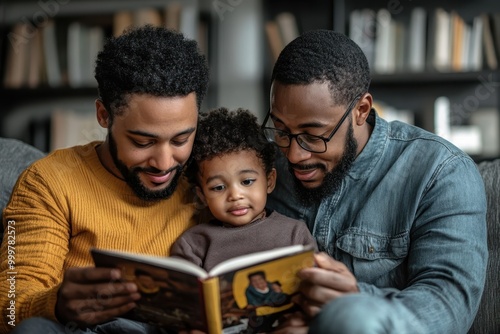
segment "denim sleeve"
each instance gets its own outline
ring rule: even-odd
[[[412,320],[417,320],[423,333],[465,333],[472,323],[480,302],[484,286],[487,262],[486,203],[484,185],[475,163],[464,156],[453,156],[438,166],[427,185],[420,199],[414,223],[410,232],[410,245],[407,261],[407,285],[402,291],[393,288],[381,289],[373,285],[360,282],[358,286],[361,292],[382,296],[392,301],[395,310],[406,312]],[[414,324],[408,321],[408,332],[414,332]]]

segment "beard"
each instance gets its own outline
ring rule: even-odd
[[[313,188],[306,188],[293,174],[292,165],[289,163],[289,170],[293,177],[295,189],[298,198],[302,204],[309,206],[316,203],[320,203],[322,199],[336,192],[341,187],[343,179],[346,177],[355,159],[358,146],[356,139],[354,137],[352,124],[349,122],[349,128],[346,137],[346,141],[342,157],[337,166],[334,167],[331,171],[327,172],[324,165],[308,165],[304,166],[294,165],[294,169],[304,169],[317,168],[323,170],[325,174],[324,180],[320,186]]]
[[[139,177],[140,172],[158,173],[162,171],[152,167],[148,168],[138,167],[128,168],[123,161],[118,158],[118,152],[116,143],[112,135],[111,131],[108,131],[109,144],[110,154],[116,167],[121,173],[125,181],[139,198],[146,201],[155,201],[170,198],[175,190],[182,173],[182,166],[178,165],[168,170],[167,172],[175,172],[175,173],[170,183],[166,188],[159,190],[150,190],[142,183]]]

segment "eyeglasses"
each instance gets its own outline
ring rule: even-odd
[[[284,148],[290,147],[292,138],[295,138],[299,146],[305,150],[314,153],[324,153],[327,149],[327,144],[338,130],[345,120],[357,101],[361,96],[363,94],[358,94],[351,102],[340,120],[331,133],[327,138],[320,136],[304,133],[292,134],[286,131],[264,126],[271,116],[271,111],[270,108],[262,126],[263,132],[268,141],[273,142],[279,147]]]

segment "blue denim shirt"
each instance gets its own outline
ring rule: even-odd
[[[483,291],[487,261],[486,206],[484,184],[473,160],[453,145],[439,137],[422,129],[399,122],[386,122],[372,110],[370,118],[374,128],[370,139],[355,161],[340,189],[313,207],[304,207],[294,197],[292,177],[288,171],[286,159],[281,153],[277,163],[278,185],[269,198],[268,206],[286,215],[305,221],[317,241],[319,249],[345,264],[355,274],[360,292],[388,298],[400,312],[393,314],[407,314],[408,333],[415,333],[415,320],[423,333],[465,333],[472,323]]]

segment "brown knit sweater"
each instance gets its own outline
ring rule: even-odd
[[[58,289],[65,269],[75,266],[90,266],[94,265],[88,249],[95,247],[158,255],[169,255],[169,249],[179,235],[194,224],[194,209],[185,180],[181,181],[176,192],[170,199],[156,202],[147,202],[139,199],[125,182],[110,174],[99,161],[95,148],[99,143],[95,142],[87,145],[57,151],[38,161],[22,174],[13,190],[12,198],[4,213],[5,233],[1,248],[0,301],[1,316],[0,333],[6,333],[14,328],[8,323],[13,319],[7,315],[15,314],[15,324],[28,317],[39,316],[55,319],[54,311]],[[6,311],[13,304],[16,310]],[[12,262],[8,261],[9,250]]]

